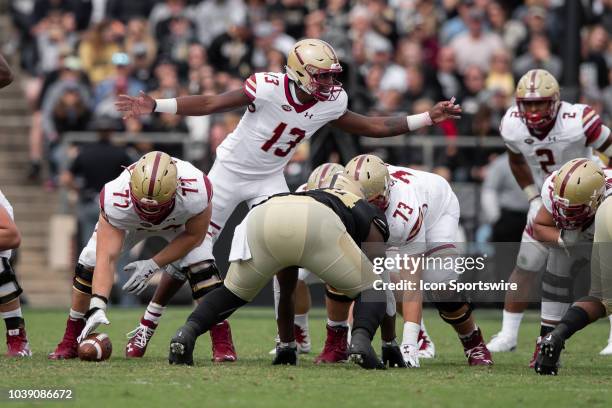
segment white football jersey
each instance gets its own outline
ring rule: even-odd
[[[422,205],[413,183],[404,181],[396,177],[392,177],[389,189],[389,204],[385,212],[388,222],[390,235],[387,242],[388,246],[401,247],[414,243],[425,243],[424,213]],[[389,166],[390,173],[396,169],[401,169],[393,166]]]
[[[14,216],[13,209],[9,201],[8,200],[0,190],[0,206],[1,206],[6,210],[10,217],[14,220]],[[12,250],[8,249],[10,250],[6,250],[0,251],[0,257],[5,258],[10,258],[12,254]]]
[[[110,224],[122,230],[129,231],[140,231],[149,232],[153,235],[166,232],[183,230],[186,222],[206,209],[210,203],[213,193],[211,184],[207,177],[190,163],[179,159],[173,158],[176,164],[179,183],[176,193],[174,209],[160,224],[154,225],[141,219],[134,210],[129,193],[130,171],[134,164],[122,172],[119,177],[105,185],[100,194],[100,206]]]
[[[337,99],[333,101],[314,101],[307,104],[299,104],[292,95],[290,81],[287,75],[282,73],[257,73],[248,78],[243,85],[244,91],[252,102],[234,131],[230,133],[217,149],[217,158],[229,169],[247,177],[256,178],[282,172],[300,143],[310,138],[316,131],[329,122],[338,119],[346,112],[348,99],[346,92],[342,89]]]
[[[520,116],[517,106],[510,107],[501,121],[500,132],[508,149],[514,153],[519,153],[524,156],[531,170],[536,185],[541,188],[546,177],[570,160],[581,157],[589,158],[601,164],[600,160],[592,149],[600,149],[605,144],[610,133],[609,129],[603,125],[600,117],[590,106],[581,104],[572,104],[565,102],[561,102],[555,123],[549,133],[541,138],[532,135]]]
[[[542,188],[541,195],[543,204],[547,211],[552,215],[552,203],[554,192],[554,181],[557,171],[555,171],[546,179]],[[603,169],[606,180],[606,184],[605,197],[612,195],[612,169]],[[595,225],[593,222],[587,229],[583,231],[580,237],[580,240],[589,242],[593,240]]]

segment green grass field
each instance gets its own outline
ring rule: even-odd
[[[24,310],[34,354],[34,358],[20,361],[0,358],[0,405],[8,407],[49,405],[53,406],[122,407],[328,407],[333,406],[396,407],[610,407],[612,403],[612,358],[598,356],[608,336],[608,320],[603,320],[579,333],[570,340],[563,356],[563,366],[558,377],[541,377],[526,367],[533,349],[533,340],[539,329],[538,317],[534,312],[525,317],[517,353],[495,354],[495,366],[488,368],[469,368],[453,331],[431,311],[426,312],[426,323],[437,348],[435,360],[423,360],[421,369],[408,370],[366,371],[354,365],[315,366],[312,361],[322,346],[324,338],[324,315],[321,309],[312,313],[310,322],[314,352],[301,357],[299,367],[272,367],[268,351],[272,348],[275,329],[272,310],[249,308],[240,311],[230,319],[240,361],[232,364],[214,365],[210,362],[210,342],[208,334],[202,337],[196,349],[196,367],[170,367],[167,362],[167,347],[171,336],[187,315],[188,309],[172,308],[166,313],[144,359],[137,361],[124,359],[125,334],[134,327],[140,317],[141,309],[123,310],[114,308],[108,314],[112,325],[102,330],[110,333],[115,352],[109,362],[97,363],[76,361],[50,362],[45,358],[62,335],[66,315],[65,311]],[[74,390],[74,401],[38,403],[7,402],[7,389],[70,388]],[[476,315],[487,338],[499,328],[501,312],[477,311]]]

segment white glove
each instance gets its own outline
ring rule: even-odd
[[[536,217],[538,213],[540,208],[543,204],[542,200],[540,196],[538,196],[530,201],[530,204],[527,217],[527,223],[529,224],[533,224]]]
[[[124,267],[124,272],[133,274],[123,286],[122,289],[137,295],[141,293],[148,285],[150,280],[156,271],[160,269],[156,262],[151,259],[146,260],[136,261],[129,264]]]
[[[86,320],[86,324],[81,333],[77,339],[79,343],[83,340],[90,334],[101,324],[109,325],[107,324],[111,324],[105,314],[106,304],[102,299],[96,297],[92,297],[90,304],[90,308],[85,316]]]
[[[419,357],[419,351],[421,340],[418,345],[406,344],[401,345],[402,354],[405,362],[409,368],[420,368]]]

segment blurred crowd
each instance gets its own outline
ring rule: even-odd
[[[215,148],[235,126],[242,112],[191,118],[162,114],[124,121],[112,105],[118,94],[137,95],[141,90],[161,99],[191,94],[215,94],[240,87],[243,80],[256,71],[283,71],[286,54],[295,41],[304,37],[322,38],[334,46],[345,68],[341,79],[349,95],[349,109],[368,114],[410,114],[427,110],[438,100],[456,97],[464,109],[462,120],[419,130],[421,135],[441,135],[449,139],[447,145],[436,150],[434,166],[453,181],[480,181],[499,149],[459,149],[451,142],[457,134],[483,138],[497,135],[501,117],[513,101],[515,82],[530,68],[544,68],[560,79],[564,73],[560,56],[565,18],[562,0],[341,0],[10,0],[10,10],[15,29],[12,48],[19,51],[21,68],[28,75],[25,84],[27,98],[33,109],[31,133],[31,178],[39,177],[42,161],[51,162],[50,188],[65,157],[57,148],[65,132],[99,129],[133,132],[180,132],[205,146],[198,158],[205,170],[213,161]],[[584,11],[580,68],[581,102],[591,104],[608,123],[612,112],[612,0],[593,0]],[[324,130],[326,140],[321,143],[316,161],[347,160],[361,149],[356,138],[332,136]],[[385,158],[400,165],[423,165],[423,158],[418,149],[380,150]],[[153,146],[146,142],[134,147],[135,156]],[[307,152],[296,154],[297,161],[309,158]],[[306,170],[289,170],[301,178]]]

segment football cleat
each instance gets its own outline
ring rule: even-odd
[[[297,346],[284,346],[278,345],[276,348],[275,357],[271,365],[293,365],[293,366],[297,365],[298,353]]]
[[[21,327],[13,330],[8,330],[6,335],[7,343],[7,350],[6,357],[31,357],[32,355],[26,333],[25,328]]]
[[[418,353],[420,358],[430,359],[435,357],[435,346],[433,342],[427,333],[420,329],[418,337],[418,342],[420,342],[420,345]]]
[[[327,324],[327,335],[325,344],[323,350],[314,360],[315,364],[347,362],[348,358],[348,348],[347,343],[348,327],[342,326],[331,327]]]
[[[381,353],[383,364],[391,368],[408,368],[405,362],[400,348],[395,341],[389,343],[385,342],[382,346],[382,353]]]
[[[534,363],[535,372],[541,375],[556,375],[558,374],[560,354],[564,347],[564,341],[553,332],[551,332],[544,337],[539,344],[539,352]]]
[[[536,340],[535,349],[529,364],[529,368],[535,368],[536,359],[540,352],[541,342],[542,339],[539,335]]]
[[[233,362],[237,360],[236,352],[233,343],[230,326],[227,320],[224,321],[214,326],[210,329],[210,333],[212,344],[212,353],[213,351],[212,361],[220,363],[221,362]]]
[[[349,359],[360,366],[365,369],[386,369],[385,365],[381,361],[376,354],[371,344],[371,341],[364,329],[357,329],[352,334],[351,343],[349,347]]]
[[[493,360],[490,352],[484,342],[480,328],[477,328],[468,338],[460,338],[464,348],[464,353],[468,360],[468,364],[471,366],[488,366],[493,365]]]
[[[504,335],[501,331],[491,338],[490,342],[486,345],[490,352],[494,353],[499,352],[512,352],[516,350],[517,342],[516,338],[514,339]]]
[[[610,341],[609,339],[608,345],[602,350],[601,350],[599,354],[602,355],[612,355],[612,338]]]
[[[401,349],[402,356],[406,366],[410,368],[419,368],[420,366],[419,357],[419,353],[420,345],[402,344]]]
[[[196,336],[192,328],[186,325],[178,329],[175,335],[171,340],[168,359],[170,364],[183,365],[193,365],[193,353],[195,345]]]
[[[153,335],[155,331],[155,326],[157,325],[151,327],[145,324],[140,323],[138,327],[126,335],[129,340],[126,345],[125,352],[126,358],[140,358],[144,356],[148,343]]]
[[[306,354],[310,353],[311,349],[311,343],[309,333],[309,331],[295,324],[294,327],[294,334],[297,347],[299,354]],[[280,342],[278,334],[275,339],[276,346],[269,352],[269,355],[276,355],[276,347]]]
[[[78,345],[77,338],[80,334],[85,326],[85,319],[76,319],[68,318],[64,335],[62,341],[57,346],[54,352],[53,352],[48,355],[48,359],[54,360],[73,359],[78,357]]]

